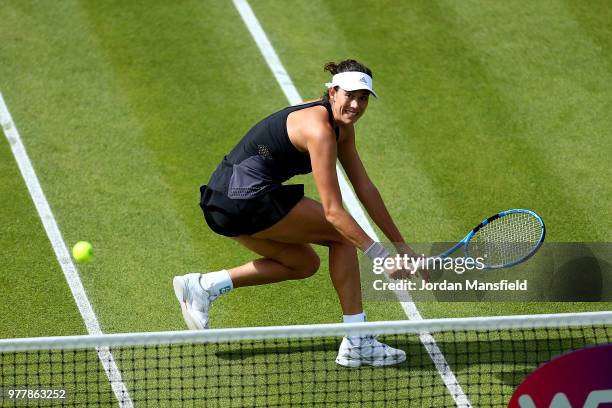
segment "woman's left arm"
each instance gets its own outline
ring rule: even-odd
[[[338,143],[338,157],[359,199],[372,219],[390,241],[394,243],[399,253],[403,254],[407,254],[412,257],[418,256],[406,243],[402,235],[393,220],[378,190],[369,177],[356,149],[355,142],[355,134],[353,126],[346,126],[342,128],[342,136]]]

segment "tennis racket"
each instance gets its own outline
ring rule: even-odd
[[[545,225],[541,217],[531,210],[521,209],[511,209],[494,215],[484,220],[468,233],[459,243],[436,257],[445,258],[462,247],[466,257],[483,259],[484,268],[489,269],[507,268],[523,262],[533,256],[543,243],[545,236]]]

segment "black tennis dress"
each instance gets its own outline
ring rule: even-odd
[[[214,232],[226,236],[251,235],[272,226],[283,218],[304,196],[304,185],[285,185],[281,184],[297,174],[309,174],[312,170],[308,152],[301,152],[291,143],[287,131],[287,117],[292,112],[315,106],[323,106],[327,109],[330,123],[333,127],[333,116],[330,104],[326,101],[318,101],[310,103],[288,107],[269,116],[254,126],[222,161],[213,173],[207,185],[200,186],[201,197],[200,203],[206,222]],[[339,130],[336,126],[335,131],[337,141],[339,134]]]

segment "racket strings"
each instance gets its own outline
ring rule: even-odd
[[[468,244],[468,251],[471,257],[475,258],[479,257],[483,258],[486,265],[507,265],[518,261],[530,255],[540,242],[542,235],[542,226],[539,220],[531,214],[520,212],[518,213],[511,213],[496,219],[487,224],[477,231]]]

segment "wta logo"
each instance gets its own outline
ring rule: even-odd
[[[580,349],[555,358],[541,366],[533,372],[519,385],[509,403],[509,408],[612,408],[612,344],[607,344]]]

